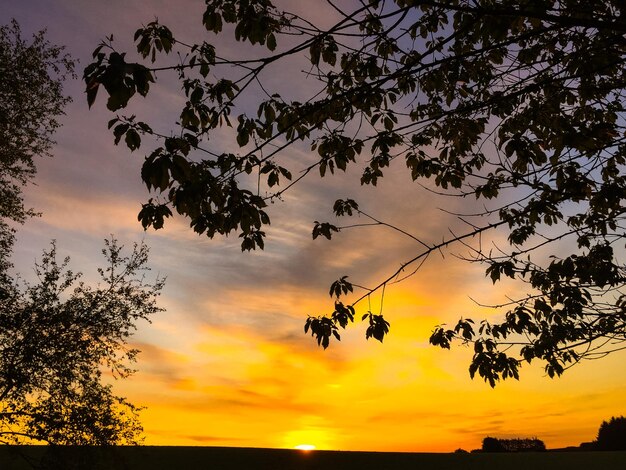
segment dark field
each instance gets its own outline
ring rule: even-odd
[[[307,453],[291,450],[205,447],[124,447],[103,449],[95,448],[80,448],[16,447],[0,446],[0,470],[43,468],[59,469],[169,469],[180,470],[203,469],[228,470],[280,470],[284,469],[323,470],[480,470],[542,470],[581,470],[626,469],[626,452],[560,452],[501,454],[445,454],[314,451]]]

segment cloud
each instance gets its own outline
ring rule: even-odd
[[[226,442],[232,443],[232,445],[236,445],[244,439],[240,438],[234,437],[216,436],[196,435],[180,435],[177,437],[187,440],[204,444],[222,444]]]

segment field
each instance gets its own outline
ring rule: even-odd
[[[14,470],[44,468],[69,470],[74,469],[165,469],[184,470],[201,469],[224,470],[335,470],[508,470],[585,470],[626,469],[626,452],[559,452],[504,454],[449,454],[350,452],[320,451],[306,452],[291,450],[206,447],[154,447],[82,448],[14,447],[0,446],[0,470]]]

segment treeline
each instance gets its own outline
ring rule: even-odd
[[[618,417],[612,417],[607,421],[603,421],[600,425],[596,439],[591,442],[581,443],[578,448],[569,448],[566,450],[598,451],[626,451],[626,418],[622,416]]]
[[[602,450],[613,451],[626,450],[626,418],[622,416],[618,417],[613,417],[608,421],[603,421],[599,429],[597,439],[592,443],[596,450]]]
[[[490,437],[483,438],[482,447],[482,452],[534,452],[545,451],[546,449],[544,442],[536,438],[531,438],[501,439]]]
[[[581,444],[577,447],[571,447],[555,450],[563,450],[572,451],[576,450],[587,451],[626,451],[626,418],[622,416],[609,418],[611,419],[607,421],[603,421],[600,425],[596,439],[591,442],[586,442]],[[544,442],[536,438],[526,438],[504,439],[489,437],[485,437],[482,442],[482,448],[471,451],[474,452],[539,452],[547,450]],[[457,452],[467,452],[462,449],[457,449]]]

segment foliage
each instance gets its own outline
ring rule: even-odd
[[[36,266],[37,283],[20,285],[13,283],[0,300],[0,443],[39,442],[66,445],[132,444],[137,442],[142,429],[137,419],[138,408],[113,393],[111,385],[105,384],[106,377],[125,378],[134,372],[129,366],[138,351],[128,346],[127,341],[139,320],[146,320],[161,309],[156,306],[156,298],[163,285],[162,279],[150,284],[144,281],[149,249],[144,245],[135,246],[131,254],[125,255],[115,239],[105,241],[106,268],[98,269],[101,282],[94,288],[80,281],[81,275],[68,268],[69,257],[59,263],[54,242]]]
[[[622,451],[626,450],[626,418],[622,416],[618,417],[613,417],[608,421],[603,421],[599,429],[595,443],[595,448],[599,450],[616,451]]]
[[[482,452],[504,452],[504,448],[500,442],[499,439],[491,437],[485,437],[482,442]]]
[[[70,99],[62,94],[62,83],[69,76],[73,76],[74,63],[61,47],[50,44],[45,38],[45,30],[35,34],[31,42],[23,41],[18,23],[13,20],[9,26],[0,26],[0,194],[0,443],[44,443],[68,445],[137,443],[141,427],[136,417],[139,409],[113,393],[111,385],[106,384],[106,376],[125,377],[134,372],[129,367],[137,352],[126,344],[137,322],[160,310],[154,303],[163,281],[146,284],[141,276],[146,268],[148,249],[143,245],[135,246],[131,255],[125,256],[115,240],[106,241],[105,251],[107,266],[99,271],[102,284],[92,288],[80,281],[81,275],[68,270],[68,259],[58,263],[54,242],[36,266],[37,284],[25,284],[12,275],[10,261],[15,235],[11,222],[22,223],[36,212],[24,206],[22,189],[36,174],[35,156],[47,156],[54,143],[51,136],[60,125],[58,119]]]
[[[551,378],[584,358],[598,357],[625,346],[626,326],[625,268],[623,263],[626,136],[624,109],[626,26],[623,2],[615,0],[472,0],[372,0],[355,3],[353,11],[328,1],[338,14],[336,23],[322,29],[304,17],[276,8],[269,0],[207,0],[202,25],[219,36],[217,43],[180,39],[156,20],[136,31],[137,63],[115,48],[112,37],[99,45],[84,72],[89,106],[103,88],[110,111],[122,111],[136,94],[148,96],[157,74],[176,73],[184,103],[170,133],[159,133],[138,117],[117,114],[109,123],[117,143],[124,142],[132,152],[140,148],[146,138],[157,145],[144,162],[141,177],[153,195],[138,214],[142,225],[159,229],[174,211],[189,219],[192,229],[209,237],[239,233],[242,250],[263,249],[264,227],[271,223],[265,207],[317,171],[321,177],[354,167],[361,171],[361,184],[375,186],[391,165],[404,165],[412,178],[439,194],[477,201],[478,210],[458,215],[467,230],[424,240],[363,210],[354,199],[338,200],[333,207],[336,217],[358,217],[366,222],[342,226],[316,220],[312,236],[330,239],[349,227],[372,225],[391,228],[415,241],[415,253],[374,287],[360,287],[342,277],[330,287],[336,310],[328,316],[310,316],[305,326],[324,348],[353,317],[355,305],[421,266],[432,253],[454,247],[468,251],[467,261],[481,263],[494,284],[508,277],[527,283],[527,294],[505,305],[499,322],[461,320],[456,326],[437,326],[429,341],[446,349],[455,341],[474,344],[470,371],[494,386],[499,379],[517,378],[523,361],[541,360]],[[292,89],[276,90],[263,78],[285,71],[290,60],[308,63],[302,77],[314,91],[305,100],[289,98]],[[247,54],[230,58],[217,48],[233,30],[235,39],[258,47],[235,48]],[[369,315],[368,335],[381,340],[390,325],[380,316]],[[219,141],[209,139],[217,133],[229,132],[241,151],[220,150]],[[303,164],[291,158],[289,148],[310,148],[315,161]],[[482,242],[503,232],[508,240],[504,246]],[[357,286],[362,292],[344,300]]]
[[[540,440],[536,438],[529,439],[529,438],[522,439],[518,438],[514,439],[501,439],[490,437],[483,438],[482,447],[482,452],[530,452],[545,451],[546,449],[545,444]]]
[[[9,228],[4,224],[8,219],[22,224],[27,217],[33,215],[33,211],[24,207],[22,189],[36,174],[35,157],[48,156],[53,143],[52,135],[60,125],[58,119],[70,98],[63,94],[62,85],[66,77],[74,75],[74,62],[71,57],[63,52],[64,48],[49,43],[45,38],[45,30],[35,34],[29,43],[21,37],[20,25],[14,20],[8,25],[0,26],[0,118],[0,219],[3,225],[1,231],[6,232]]]

